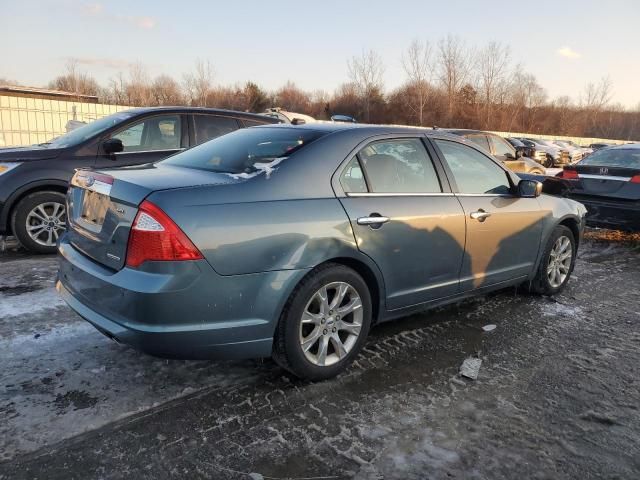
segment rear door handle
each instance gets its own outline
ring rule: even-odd
[[[360,225],[372,225],[374,226],[383,224],[388,222],[390,219],[389,217],[381,216],[377,215],[373,216],[374,215],[366,217],[359,217],[356,222]]]
[[[480,210],[471,213],[470,216],[471,218],[479,221],[480,222],[484,222],[487,218],[491,216],[491,213],[485,211],[481,209],[478,209]]]

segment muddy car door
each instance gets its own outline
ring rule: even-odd
[[[394,309],[421,303],[454,294],[458,291],[458,275],[464,252],[465,219],[461,206],[451,191],[440,165],[435,163],[420,137],[380,139],[365,145],[351,159],[341,172],[340,184],[344,194],[338,195],[349,217],[359,249],[375,261],[384,276],[387,308]]]
[[[458,142],[435,138],[434,143],[437,147],[456,195],[464,210],[466,219],[466,238],[465,257],[460,277],[460,287],[463,292],[484,286],[493,285],[526,276],[531,272],[536,260],[541,240],[543,213],[536,198],[521,198],[515,193],[506,171],[491,158],[472,147]]]

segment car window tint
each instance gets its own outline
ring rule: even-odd
[[[510,192],[510,188],[506,172],[485,155],[466,145],[443,140],[434,140],[442,153],[447,164],[452,172],[460,193],[473,194],[506,194]]]
[[[194,115],[195,133],[195,143],[200,144],[220,136],[238,129],[238,124],[236,118],[210,115]]]
[[[157,116],[148,118],[129,127],[113,135],[112,138],[116,138],[122,141],[124,148],[123,152],[149,151],[158,150],[171,150],[180,148],[181,132],[181,119],[180,115],[167,115],[165,116]]]
[[[370,144],[360,151],[358,155],[366,172],[370,190],[375,193],[437,193],[442,191],[436,171],[430,158],[422,142],[418,139],[397,139],[377,142]]]
[[[265,122],[243,118],[242,121],[245,126],[248,127],[258,126],[268,124],[272,124],[272,122]]]
[[[508,145],[506,141],[499,137],[493,135],[489,135],[489,139],[493,147],[494,154],[498,156],[503,156],[509,154],[513,154],[513,148]]]
[[[359,162],[356,156],[347,165],[340,176],[340,182],[343,188],[346,193],[362,193],[367,192],[367,185]]]
[[[491,151],[489,147],[489,144],[487,139],[485,135],[469,135],[465,138],[470,141],[489,152]]]
[[[267,171],[304,148],[312,142],[326,134],[326,132],[291,128],[273,128],[266,127],[240,129],[228,134],[219,137],[166,159],[162,163],[184,167],[224,173],[251,175],[261,171]]]
[[[596,151],[582,160],[578,165],[584,165],[601,166],[625,168],[640,169],[640,149],[606,149],[604,150]]]

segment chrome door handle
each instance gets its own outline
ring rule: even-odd
[[[471,218],[479,221],[480,222],[484,222],[487,218],[491,216],[491,213],[487,212],[486,212],[480,208],[479,210],[471,213],[470,216]]]
[[[366,217],[359,217],[356,222],[360,225],[379,225],[387,222],[391,219],[389,217],[381,216],[370,216]]]

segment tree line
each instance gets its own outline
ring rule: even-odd
[[[596,82],[587,83],[578,98],[562,97],[552,99],[534,76],[513,60],[509,47],[498,42],[491,42],[479,48],[470,46],[460,37],[449,35],[435,42],[414,40],[402,54],[404,84],[392,90],[385,90],[384,79],[385,66],[380,55],[371,49],[347,60],[348,79],[333,92],[302,90],[291,81],[274,91],[267,91],[252,81],[232,86],[216,84],[213,66],[207,61],[197,61],[193,69],[178,80],[166,74],[151,78],[142,64],[133,64],[127,73],[120,73],[105,85],[100,85],[87,72],[81,72],[77,61],[69,60],[65,73],[52,80],[48,87],[80,94],[98,95],[100,102],[136,106],[185,105],[214,107],[262,113],[267,107],[278,106],[290,111],[304,113],[319,119],[327,119],[333,114],[351,115],[361,122],[449,127],[630,140],[640,140],[640,104],[635,109],[625,109],[622,105],[612,103],[613,85],[607,76]]]

